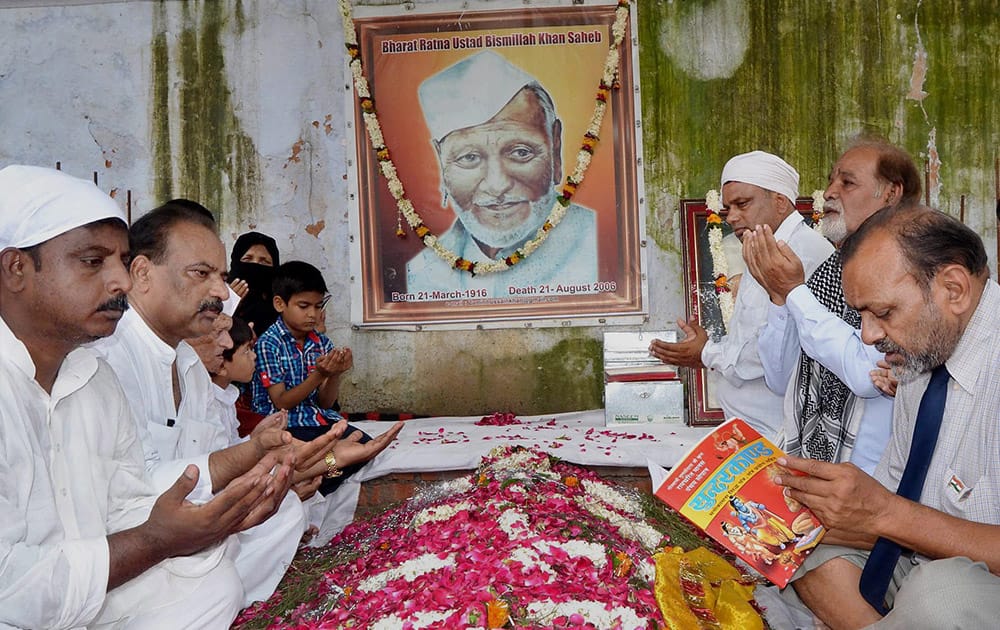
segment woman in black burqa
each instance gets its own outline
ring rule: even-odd
[[[272,282],[275,270],[280,264],[280,257],[275,238],[253,231],[240,235],[232,248],[229,274],[231,284],[236,292],[240,293],[239,280],[248,285],[234,315],[252,324],[253,329],[257,335],[261,334],[276,321],[278,314],[273,305]]]

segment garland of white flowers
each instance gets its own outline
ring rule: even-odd
[[[710,211],[707,219],[709,247],[711,256],[713,281],[719,304],[724,328],[728,330],[728,325],[734,310],[734,300],[731,288],[729,284],[729,269],[723,246],[723,236],[722,219],[719,213],[723,208],[719,191],[711,190],[706,193],[706,208]],[[814,190],[812,194],[812,212],[813,228],[822,235],[823,231],[822,219],[824,212],[824,190]]]
[[[823,233],[823,218],[825,211],[824,205],[825,203],[825,190],[814,190],[812,194],[813,203],[812,210],[813,229],[822,235]]]
[[[546,220],[536,232],[534,237],[509,256],[499,260],[484,262],[468,261],[444,246],[423,222],[412,203],[405,195],[404,188],[385,143],[367,80],[364,76],[350,0],[339,0],[346,46],[350,60],[349,64],[371,147],[375,151],[382,175],[386,178],[389,190],[407,223],[424,244],[453,267],[476,275],[504,271],[531,255],[548,237],[549,233],[560,223],[566,212],[572,197],[583,180],[591,161],[607,106],[607,99],[612,88],[617,86],[618,69],[620,56],[619,47],[624,37],[630,8],[630,0],[619,0],[612,29],[612,40],[597,93],[594,111],[578,155],[575,170],[569,175]],[[402,225],[397,225],[397,236],[405,237]]]
[[[729,285],[729,274],[728,263],[723,246],[723,236],[722,219],[719,213],[723,208],[719,191],[711,190],[706,193],[706,206],[709,212],[707,220],[709,248],[711,252],[713,281],[719,304],[724,328],[728,331],[728,324],[734,312],[734,301],[731,289]]]

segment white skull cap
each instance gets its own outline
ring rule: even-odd
[[[104,219],[117,219],[127,226],[125,214],[118,204],[91,181],[74,177],[54,169],[34,166],[12,165],[0,170],[0,250],[10,247],[25,248],[40,244],[76,228]]]
[[[799,175],[795,169],[782,159],[772,154],[757,150],[733,157],[726,164],[722,173],[721,183],[723,187],[727,182],[739,182],[751,184],[784,195],[794,204],[798,195]]]

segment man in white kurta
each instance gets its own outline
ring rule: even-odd
[[[0,628],[110,628],[228,627],[242,602],[242,588],[224,542],[201,552],[184,542],[178,548],[162,536],[205,541],[205,531],[181,513],[215,509],[218,503],[189,510],[182,502],[195,470],[185,470],[186,485],[175,485],[158,500],[145,475],[143,457],[120,385],[107,365],[80,343],[112,332],[123,307],[129,278],[122,261],[128,250],[124,212],[92,184],[50,169],[12,165],[0,171],[0,423]],[[228,525],[216,531],[214,523],[208,539],[225,540]],[[226,514],[211,511],[208,522],[217,521]]]
[[[132,618],[136,627],[227,627],[243,602],[240,578],[226,554],[225,544],[199,555],[167,560],[108,593],[109,552],[107,535],[142,523],[148,516],[156,495],[144,474],[144,466],[128,404],[112,371],[85,347],[70,354],[64,362],[50,396],[34,380],[34,366],[26,349],[0,320],[0,427],[0,480],[0,627],[59,628],[102,625]],[[154,610],[144,615],[136,613],[140,604]]]
[[[157,309],[147,308],[130,310],[124,314],[114,335],[100,342],[97,347],[117,374],[131,403],[143,442],[147,467],[154,472],[166,461],[197,461],[232,445],[227,428],[214,407],[214,387],[209,374],[194,349],[184,340],[173,346],[161,338],[153,329],[165,329],[166,325],[158,321],[152,327],[143,317],[157,318]],[[240,550],[235,561],[246,591],[245,605],[266,599],[272,594],[291,561],[305,528],[305,515],[298,497],[290,492],[283,499],[277,513],[261,525],[238,534]],[[176,371],[180,403],[175,404],[172,370]],[[152,291],[170,291],[169,285],[153,285]],[[131,293],[130,299],[142,303],[142,297]]]
[[[722,378],[715,394],[726,416],[742,418],[766,437],[774,440],[782,425],[782,397],[769,390],[764,380],[764,370],[757,346],[758,335],[767,322],[769,295],[751,275],[744,273],[740,282],[732,316],[726,324],[726,334],[717,340],[710,340],[704,328],[694,322],[677,321],[686,338],[674,344],[655,339],[650,348],[651,354],[666,363],[697,368],[705,367]],[[777,239],[786,242],[802,261],[807,277],[834,251],[832,245],[806,224],[795,208],[799,179],[798,173],[781,158],[760,150],[732,157],[725,166],[722,175],[722,199],[727,221],[738,238],[758,227],[767,226]]]
[[[758,341],[765,368],[765,379],[772,390],[784,396],[784,427],[778,443],[788,454],[834,462],[850,461],[872,475],[890,437],[893,400],[874,384],[871,374],[884,354],[861,341],[859,314],[844,302],[839,252],[831,256],[809,278],[798,269],[794,257],[781,255],[765,234],[754,234],[749,240],[752,271],[772,297],[767,324]],[[834,164],[825,194],[824,235],[838,246],[870,216],[894,203],[918,203],[921,194],[920,175],[908,153],[882,140],[862,138],[853,142]]]
[[[701,353],[702,364],[722,377],[723,381],[716,393],[720,404],[728,417],[742,417],[764,435],[774,437],[780,431],[783,415],[783,398],[768,388],[764,378],[764,366],[758,350],[757,338],[766,323],[770,301],[768,294],[752,275],[744,273],[742,277],[732,317],[727,327],[727,334],[717,341],[708,340]],[[782,220],[774,234],[776,239],[783,240],[801,257],[808,275],[834,250],[829,242],[807,225],[796,210]]]

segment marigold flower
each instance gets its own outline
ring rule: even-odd
[[[497,628],[501,628],[507,624],[509,619],[509,605],[505,601],[497,599],[493,599],[486,603],[487,623],[487,628],[493,629]]]
[[[571,487],[577,487],[579,484],[579,479],[574,476],[566,476],[563,480],[566,486]]]
[[[715,279],[715,284],[716,288],[720,288],[728,286],[728,279],[726,275],[721,275]]]
[[[418,237],[422,238],[430,233],[430,230],[425,225],[421,224],[413,229]]]
[[[632,565],[632,561],[629,555],[622,551],[616,551],[613,557],[614,576],[620,578],[627,576],[631,569]]]
[[[722,219],[718,214],[713,212],[709,214],[706,220],[708,224],[715,225],[721,225]]]
[[[401,239],[405,239],[406,238],[406,234],[405,230],[401,227],[396,228],[396,236]]]

